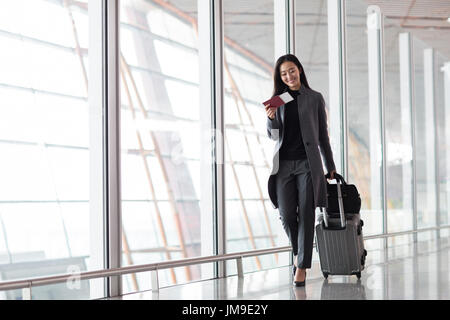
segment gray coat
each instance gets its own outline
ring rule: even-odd
[[[323,159],[328,172],[335,170],[335,165],[333,160],[333,156],[329,140],[325,107],[325,103],[323,97],[320,93],[301,85],[298,98],[297,97],[300,125],[303,142],[305,147],[310,169],[314,193],[314,207],[327,207],[327,189],[320,152],[322,153]],[[285,104],[277,109],[274,120],[267,117],[267,132],[270,139],[277,141],[274,151],[272,170],[268,182],[268,191],[270,199],[274,208],[278,208],[275,181],[279,166],[279,151],[283,143],[284,132],[283,127],[285,111]]]

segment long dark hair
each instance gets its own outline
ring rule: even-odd
[[[298,68],[300,73],[300,80],[301,84],[310,89],[305,73],[304,69],[302,65],[296,56],[292,54],[287,54],[278,58],[275,66],[274,75],[274,86],[273,93],[272,97],[280,94],[284,92],[289,87],[282,81],[280,73],[280,68],[281,64],[287,61],[293,62]]]

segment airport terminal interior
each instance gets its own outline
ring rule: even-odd
[[[450,300],[450,1],[441,0],[1,0],[0,11],[0,300],[335,300]],[[267,137],[267,116],[262,102],[272,97],[275,61],[285,53],[295,54],[301,62],[311,88],[324,96],[330,142],[337,171],[359,190],[361,201],[360,217],[364,222],[362,229],[367,257],[360,278],[353,275],[323,275],[316,237],[304,288],[293,286],[292,251],[278,212],[270,201],[267,184],[271,171],[275,142]],[[316,219],[322,214],[316,207]]]

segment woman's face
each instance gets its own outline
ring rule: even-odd
[[[298,90],[300,87],[300,72],[296,64],[290,61],[285,61],[287,62],[283,62],[280,66],[280,75],[283,82],[292,90]]]

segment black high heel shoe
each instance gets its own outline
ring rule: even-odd
[[[305,281],[300,281],[302,282],[298,281],[294,281],[295,288],[296,287],[304,287],[305,285]]]
[[[293,269],[293,276],[295,277],[296,270],[297,268],[295,264],[296,258],[296,256],[294,256]]]
[[[294,281],[294,285],[297,287],[303,287],[305,286],[306,276],[306,270],[305,272],[305,280],[303,281]],[[294,276],[295,278],[295,274],[294,272]]]

